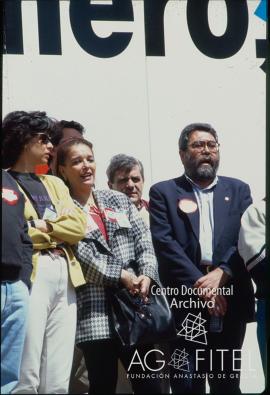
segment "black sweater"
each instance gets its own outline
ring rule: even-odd
[[[2,170],[2,250],[1,273],[1,281],[12,281],[23,280],[29,289],[31,285],[30,277],[32,272],[32,253],[33,249],[31,240],[28,234],[28,228],[27,223],[24,218],[24,203],[25,199],[23,194],[19,190],[16,182],[6,171]]]

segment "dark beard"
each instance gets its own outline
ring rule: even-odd
[[[207,166],[205,165],[201,166],[200,163],[201,165],[202,159],[199,163],[197,162],[199,161],[190,159],[188,164],[186,163],[185,169],[186,175],[194,181],[213,181],[216,176],[219,164],[219,159],[215,160],[209,159],[209,162]]]

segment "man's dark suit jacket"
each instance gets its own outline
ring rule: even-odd
[[[197,280],[205,274],[200,267],[201,253],[199,238],[199,211],[195,195],[191,185],[184,176],[158,183],[150,188],[150,223],[153,242],[159,265],[159,273],[163,286],[176,287],[183,285],[192,287]],[[252,284],[243,262],[237,250],[238,237],[241,217],[244,211],[252,202],[249,186],[240,180],[219,176],[214,191],[213,203],[214,209],[214,231],[213,264],[217,266],[229,267],[233,273],[233,278],[228,285],[233,284],[233,295],[227,297],[228,305],[227,318],[232,319],[236,318],[246,322],[254,320],[254,294]],[[187,309],[174,309],[176,321],[180,322],[187,313]],[[183,211],[188,211],[183,203],[183,199],[187,199],[194,211],[189,213]],[[185,210],[181,210],[179,205]]]

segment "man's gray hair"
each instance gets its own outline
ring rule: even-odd
[[[106,171],[107,177],[108,177],[108,181],[112,183],[114,182],[115,173],[120,170],[123,170],[127,172],[131,171],[135,166],[138,166],[143,180],[144,182],[144,169],[142,164],[141,161],[131,156],[130,156],[123,154],[117,154],[111,158],[109,165]]]
[[[182,131],[180,135],[178,143],[179,147],[179,150],[185,151],[186,150],[188,145],[189,135],[196,130],[200,131],[204,131],[209,133],[215,138],[216,142],[218,142],[218,138],[217,133],[213,127],[210,124],[206,123],[193,123],[188,125],[182,130]]]

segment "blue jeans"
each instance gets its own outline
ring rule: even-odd
[[[266,339],[266,300],[264,299],[258,299],[257,304],[257,311],[256,315],[257,323],[257,335],[258,343],[264,372],[266,375],[266,346],[267,348]]]
[[[28,310],[29,296],[29,290],[23,281],[8,282],[1,282],[1,394],[10,394],[18,382],[25,335]]]

